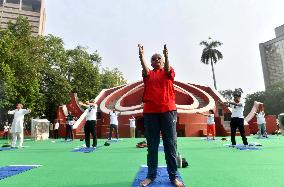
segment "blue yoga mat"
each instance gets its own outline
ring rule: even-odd
[[[39,167],[41,165],[13,165],[15,166],[10,166],[0,167],[0,180],[4,179],[8,177],[22,173],[35,168]]]
[[[148,186],[151,187],[173,187],[173,186],[169,179],[167,171],[167,167],[165,166],[159,166],[157,172],[157,177],[154,182],[153,182]],[[132,187],[140,187],[140,183],[146,178],[148,169],[147,166],[141,166],[139,171],[136,176],[134,182],[132,183]],[[182,179],[178,172],[178,178],[181,182],[182,180]]]
[[[232,148],[233,146],[230,144],[225,144],[226,147],[228,147]],[[239,144],[238,144],[234,146],[235,147],[241,147],[245,145]]]
[[[252,142],[254,143],[249,143],[250,146],[258,146],[258,147],[263,145],[257,142]]]
[[[260,150],[260,148],[259,148],[254,145],[245,147],[245,146],[241,144],[238,144],[234,147],[236,148],[239,150]],[[231,144],[227,144],[225,146],[230,148],[234,148],[233,147]]]
[[[260,150],[260,148],[254,146],[250,146],[246,147],[242,146],[243,147],[237,147],[237,149],[242,150]]]
[[[110,139],[112,140],[107,140],[107,142],[113,142],[113,143],[122,141],[124,139]]]
[[[212,137],[207,138],[209,139],[205,138],[201,138],[201,140],[210,141],[217,141],[218,139],[217,138],[213,139]]]
[[[76,148],[70,151],[73,152],[78,152],[89,153],[95,151],[101,147],[103,146],[97,146],[96,148],[90,147],[91,148],[84,147],[80,148]]]
[[[15,150],[19,148],[13,147],[14,148],[10,147],[0,147],[0,151],[13,150]]]

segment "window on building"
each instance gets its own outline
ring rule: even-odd
[[[22,10],[28,11],[39,12],[40,12],[41,6],[41,0],[22,0]]]
[[[6,3],[19,4],[20,4],[20,0],[6,0]]]

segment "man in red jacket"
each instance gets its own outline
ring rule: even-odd
[[[160,141],[160,131],[162,134],[165,156],[169,178],[173,185],[177,187],[184,187],[183,183],[177,179],[176,146],[177,137],[176,132],[176,123],[177,115],[175,101],[175,93],[173,84],[175,75],[173,68],[169,66],[168,53],[166,45],[165,44],[163,52],[165,61],[160,54],[154,54],[151,58],[151,65],[154,70],[150,70],[147,65],[144,58],[144,50],[143,46],[139,44],[139,56],[143,71],[142,72],[144,84],[143,105],[143,109],[145,132],[145,136],[147,140],[148,152],[147,158],[148,172],[146,179],[141,182],[140,186],[147,186],[155,180],[157,174],[158,160],[158,149]]]

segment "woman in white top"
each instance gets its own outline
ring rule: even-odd
[[[259,138],[262,136],[268,138],[266,130],[266,124],[265,115],[264,111],[262,111],[258,110],[255,114],[256,116],[258,128],[258,134]]]
[[[23,107],[23,105],[19,103],[16,105],[16,109],[11,111],[8,111],[8,114],[14,115],[14,116],[11,128],[12,138],[13,136],[12,145],[10,146],[15,147],[16,147],[17,136],[20,140],[19,144],[19,148],[22,148],[23,146],[24,131],[23,128],[24,119],[24,115],[29,113],[32,111],[28,109],[22,109]]]
[[[202,115],[207,116],[207,141],[209,138],[211,132],[213,139],[214,141],[215,139],[216,132],[215,127],[214,112],[213,110],[209,110],[209,114],[204,114],[197,112],[197,114],[201,114]]]
[[[109,113],[110,117],[110,127],[109,136],[108,140],[111,140],[112,136],[112,134],[113,128],[115,130],[116,134],[116,139],[118,140],[119,137],[118,132],[118,115],[121,113],[117,113],[115,109],[112,109],[114,110]]]

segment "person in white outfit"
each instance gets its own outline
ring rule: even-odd
[[[59,123],[57,119],[54,127],[54,139],[58,139],[58,135]]]
[[[265,115],[264,111],[262,111],[258,110],[255,114],[256,116],[258,128],[258,134],[259,138],[262,136],[268,138],[266,128],[266,124]]]
[[[130,127],[130,136],[131,138],[135,138],[135,129],[136,127],[135,122],[135,118],[133,115],[132,118],[129,119]]]
[[[90,134],[92,134],[93,138],[93,142],[92,147],[95,148],[96,148],[97,144],[96,126],[97,115],[97,111],[98,107],[94,99],[90,99],[92,100],[85,102],[87,103],[79,102],[79,105],[87,107],[88,108],[84,111],[87,113],[86,116],[86,122],[84,127],[85,139],[86,147],[89,148],[90,146]]]
[[[115,111],[117,110],[113,109],[114,110],[109,113],[110,117],[110,127],[109,136],[108,140],[111,140],[112,136],[112,133],[113,129],[115,130],[116,134],[116,139],[118,140],[119,137],[118,132],[118,115],[120,115],[120,111],[119,113]]]
[[[19,103],[16,105],[16,109],[11,111],[8,111],[8,114],[14,115],[14,116],[11,128],[12,138],[13,138],[11,147],[16,147],[17,137],[19,137],[20,143],[19,141],[19,146],[20,148],[23,147],[24,130],[23,127],[24,119],[24,115],[29,113],[32,111],[28,109],[23,109],[23,105]]]

